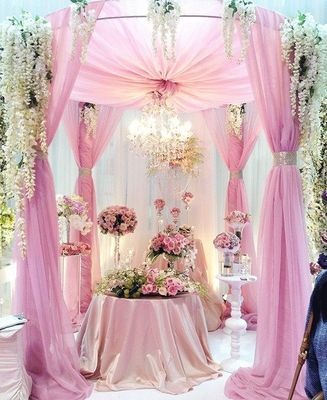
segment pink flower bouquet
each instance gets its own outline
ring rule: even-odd
[[[60,245],[60,254],[63,256],[70,256],[77,255],[86,256],[90,254],[91,252],[91,248],[89,244],[82,242],[77,242],[75,243],[64,243]]]
[[[213,242],[215,248],[224,252],[235,253],[239,250],[240,246],[240,239],[234,234],[228,232],[224,232],[217,235]]]
[[[171,258],[174,259],[186,257],[189,251],[194,250],[194,242],[190,236],[190,232],[184,229],[182,230],[177,229],[174,225],[168,225],[166,229],[162,232],[160,232],[152,239],[150,243],[148,255],[148,259],[152,262],[159,256],[162,254]]]
[[[182,198],[181,198],[185,205],[185,208],[189,210],[190,204],[192,201],[194,197],[194,195],[190,192],[185,192],[182,194]]]
[[[242,231],[242,230],[247,223],[248,223],[250,219],[250,215],[246,213],[239,211],[235,210],[228,214],[225,219],[228,223],[234,230],[235,231]]]
[[[134,209],[131,209],[124,206],[112,206],[108,207],[101,212],[98,217],[98,224],[103,234],[108,234],[122,236],[129,233],[133,233],[136,227],[137,223],[137,218]]]
[[[158,214],[161,215],[162,211],[164,210],[165,204],[165,200],[164,200],[160,198],[159,198],[154,201],[154,205]]]

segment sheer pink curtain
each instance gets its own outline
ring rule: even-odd
[[[67,106],[64,115],[64,121],[67,133],[74,155],[75,160],[79,168],[79,175],[76,183],[75,192],[83,197],[89,206],[89,216],[93,222],[92,230],[87,236],[79,235],[78,239],[86,242],[90,244],[92,248],[92,252],[91,257],[82,257],[81,292],[81,312],[85,312],[87,309],[92,297],[92,289],[101,277],[99,259],[99,251],[97,231],[97,221],[96,198],[92,173],[92,169],[103,153],[119,122],[123,112],[123,108],[114,108],[107,106],[100,106],[97,128],[95,135],[92,137],[86,133],[85,125],[80,119],[80,111],[83,104],[78,102],[70,101]]]
[[[26,202],[25,211],[27,242],[27,259],[22,259],[17,251],[17,280],[16,305],[18,310],[24,313],[29,321],[24,332],[24,339],[25,361],[28,373],[32,376],[33,382],[31,399],[48,400],[53,399],[82,400],[89,395],[91,388],[80,374],[78,357],[71,326],[63,300],[59,282],[58,265],[58,229],[54,185],[52,174],[46,155],[41,154],[37,157],[35,166],[36,178],[35,194],[31,201]],[[50,145],[58,126],[66,102],[70,94],[80,66],[78,51],[75,60],[70,59],[71,39],[71,33],[69,28],[70,10],[64,9],[49,18],[53,31],[53,80],[51,84],[51,94],[47,117],[47,140]],[[97,14],[103,5],[102,1],[94,6]]]
[[[253,369],[240,369],[227,381],[225,392],[228,397],[234,399],[277,399],[286,400],[296,364],[298,351],[303,333],[306,313],[310,292],[310,282],[308,268],[307,244],[304,223],[303,202],[300,175],[296,165],[282,165],[278,163],[272,169],[269,175],[264,198],[259,236],[258,258],[261,274],[258,302],[258,321],[256,354]],[[290,75],[286,66],[281,57],[280,27],[284,17],[266,10],[257,8],[257,21],[253,30],[248,59],[248,68],[257,106],[272,153],[287,152],[297,152],[299,145],[299,131],[296,122],[292,119],[289,92]],[[303,381],[300,380],[295,397],[297,400],[306,398],[303,388]]]
[[[244,119],[242,130],[242,138],[240,139],[233,135],[229,135],[227,121],[227,107],[202,111],[209,130],[220,154],[230,172],[230,178],[228,184],[226,202],[226,215],[233,210],[238,210],[249,213],[246,191],[242,176],[242,172],[251,153],[255,145],[257,138],[260,126],[258,114],[253,103],[245,105],[246,113]],[[243,288],[243,295],[244,299],[243,308],[243,312],[248,315],[249,328],[253,329],[256,325],[251,320],[250,315],[256,312],[257,308],[256,299],[256,285],[248,285]],[[252,274],[258,275],[255,249],[251,222],[245,228],[242,237],[242,252],[248,254],[252,260]]]

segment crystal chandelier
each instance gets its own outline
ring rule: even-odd
[[[174,106],[167,103],[166,98],[162,96],[157,92],[154,92],[153,101],[144,107],[140,118],[133,121],[129,127],[129,133],[128,138],[131,143],[132,150],[146,157],[148,164],[148,170],[163,169],[168,168],[178,159],[184,157],[185,147],[187,142],[193,134],[191,130],[192,126],[189,121],[184,122],[179,119],[177,112]]]

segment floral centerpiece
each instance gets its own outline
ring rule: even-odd
[[[224,255],[224,266],[223,275],[232,275],[233,254],[238,252],[240,245],[240,240],[235,234],[228,232],[223,232],[218,234],[214,240],[213,243],[216,249],[222,251]]]
[[[187,292],[205,294],[205,290],[200,283],[193,281],[185,274],[172,270],[161,270],[154,268],[139,267],[139,268],[127,269],[109,272],[103,279],[98,286],[97,293],[108,295],[112,293],[119,297],[132,298],[137,298],[148,295],[175,296],[179,293]]]
[[[164,221],[163,222],[162,213],[165,207],[165,200],[160,198],[158,198],[154,201],[154,205],[157,213],[158,222],[157,220],[158,230],[158,232],[162,230]]]
[[[234,232],[239,238],[241,241],[242,232],[244,227],[250,220],[250,214],[245,213],[241,211],[235,210],[231,212],[225,217],[225,219],[229,225],[233,228]]]
[[[66,197],[66,195],[57,197],[57,211],[58,217],[63,219],[66,223],[66,243],[70,243],[70,228],[80,231],[83,236],[90,232],[93,225],[91,221],[88,217],[88,206],[86,201],[79,195],[74,194]]]
[[[137,223],[137,218],[136,214],[134,210],[124,206],[120,206],[116,205],[105,208],[98,216],[98,224],[100,228],[101,233],[113,235],[115,238],[115,255],[114,260],[116,269],[120,264],[120,254],[119,245],[120,237],[129,233],[133,233],[136,227]]]
[[[164,231],[158,233],[155,237],[151,239],[147,256],[147,259],[151,262],[155,261],[162,254],[167,261],[170,269],[174,269],[174,262],[179,259],[187,257],[190,252],[194,251],[194,243],[193,239],[191,235],[191,230],[186,230],[184,226],[179,228],[174,225],[168,225]]]
[[[176,226],[177,225],[181,211],[178,207],[173,207],[170,211],[171,217],[172,215],[173,222]]]

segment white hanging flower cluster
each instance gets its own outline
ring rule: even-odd
[[[322,103],[320,112],[321,128],[319,134],[312,136],[311,140],[305,142],[302,148],[303,167],[301,171],[303,183],[303,188],[306,211],[306,221],[309,235],[309,240],[311,260],[315,261],[319,252],[325,252],[327,255],[327,243],[322,240],[322,236],[327,230],[327,204],[324,204],[323,194],[327,189],[327,170],[326,166],[327,158],[327,98]]]
[[[84,123],[86,127],[86,132],[89,137],[94,137],[96,133],[98,119],[100,108],[99,110],[99,106],[92,103],[85,103],[82,108],[80,114],[80,116]]]
[[[16,207],[18,215],[16,223],[20,234],[22,253],[24,254],[26,249],[25,228],[23,214],[24,198],[30,199],[34,196],[35,184],[35,159],[38,152],[47,154],[46,121],[46,113],[49,95],[49,86],[51,79],[52,51],[51,47],[52,35],[51,27],[45,19],[31,16],[29,13],[23,12],[21,19],[12,18],[3,23],[0,30],[0,41],[2,48],[0,66],[0,90],[4,100],[4,108],[7,127],[6,133],[5,150],[6,163],[5,172],[6,190],[14,194],[16,201]]]
[[[303,14],[299,13],[297,17],[293,19],[286,19],[281,29],[282,53],[283,57],[289,68],[291,73],[291,78],[290,93],[293,116],[297,116],[299,121],[302,142],[311,136],[319,133],[320,125],[319,112],[322,100],[326,96],[327,86],[327,33],[326,26],[318,25],[310,14]]]
[[[157,49],[157,42],[160,34],[164,55],[168,61],[175,58],[176,33],[181,11],[180,6],[176,0],[150,0],[148,11],[148,18],[152,25],[152,34],[153,48],[156,53]]]
[[[232,135],[236,136],[238,139],[242,140],[242,125],[245,113],[245,104],[235,105],[231,104],[227,106],[226,115],[227,129],[229,134]]]
[[[79,39],[81,44],[81,55],[80,59],[82,63],[85,63],[87,56],[88,45],[90,37],[94,29],[96,22],[95,10],[86,10],[86,6],[88,5],[88,0],[71,0],[72,4],[71,20],[70,24],[72,32],[72,58],[75,54],[77,45]]]
[[[223,35],[225,48],[225,52],[228,58],[231,58],[233,53],[232,49],[233,45],[234,29],[234,23],[236,16],[239,16],[242,45],[241,54],[239,60],[241,63],[245,58],[247,53],[249,42],[249,37],[252,27],[256,20],[256,15],[254,2],[251,0],[224,0],[223,9]]]

